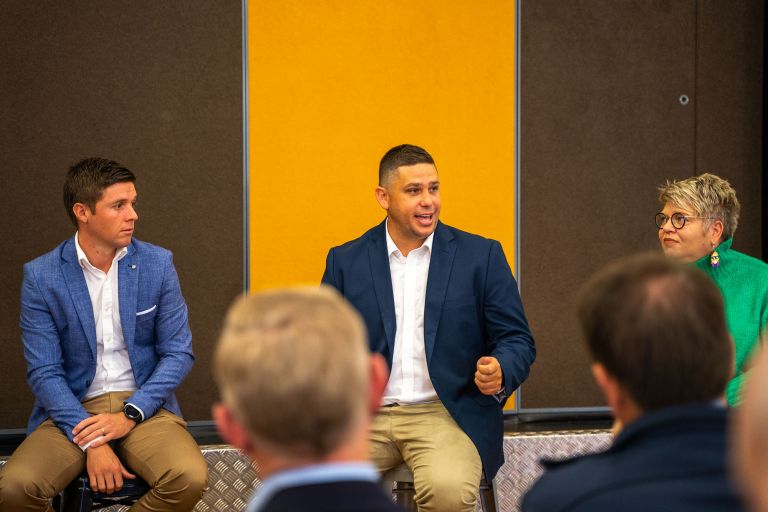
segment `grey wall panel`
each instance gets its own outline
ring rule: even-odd
[[[231,299],[243,289],[242,98],[241,2],[197,0],[180,2],[151,2],[85,1],[70,3],[12,1],[0,3],[0,179],[3,249],[0,253],[0,351],[0,428],[24,427],[33,400],[27,388],[18,321],[22,263],[48,251],[73,232],[62,205],[61,188],[67,166],[85,156],[109,156],[131,168],[138,176],[139,214],[136,237],[172,249],[189,309],[197,364],[178,393],[187,419],[208,419],[215,392],[210,373],[211,350],[224,312]]]

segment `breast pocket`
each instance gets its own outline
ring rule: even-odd
[[[135,336],[135,342],[141,344],[149,344],[153,342],[154,322],[157,312],[157,304],[141,310],[136,313]]]

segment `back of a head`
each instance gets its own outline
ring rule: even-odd
[[[664,407],[712,400],[721,397],[733,370],[733,351],[726,323],[721,293],[707,276],[699,270],[658,254],[647,254],[620,260],[599,272],[583,287],[579,300],[578,313],[589,350],[594,361],[600,363],[621,385],[642,410],[649,411]]]
[[[231,306],[215,355],[214,374],[224,402],[233,410],[243,425],[258,440],[292,457],[322,458],[338,447],[366,415],[369,383],[369,355],[364,324],[356,311],[333,289],[323,288],[300,288],[270,291],[240,298]]]
[[[734,465],[737,469],[741,484],[746,495],[756,511],[768,511],[768,427],[768,357],[768,351],[764,350],[758,353],[748,381],[745,387],[744,400],[741,406],[736,409],[736,427],[733,431],[732,438],[735,449],[732,454]],[[768,331],[762,341],[763,347],[768,341]]]

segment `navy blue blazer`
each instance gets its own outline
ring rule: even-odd
[[[71,440],[73,427],[89,416],[81,403],[96,373],[96,332],[92,306],[86,282],[78,260],[74,238],[69,238],[52,251],[26,264],[22,286],[20,323],[27,367],[27,379],[36,400],[28,425],[28,434],[49,416]],[[187,311],[170,251],[134,239],[128,247],[128,252],[118,263],[119,302],[121,325],[135,380],[138,388],[129,399],[149,418],[161,407],[181,415],[174,392],[193,366],[193,357]]]
[[[344,481],[297,486],[281,490],[261,508],[259,512],[402,512],[401,508],[397,506],[378,483],[362,481]]]
[[[483,356],[496,356],[502,368],[506,393],[511,393],[525,380],[535,356],[535,347],[523,309],[516,282],[499,243],[438,223],[434,236],[428,276],[424,317],[425,348],[430,378],[438,396],[457,423],[473,441],[481,457],[486,476],[492,479],[503,462],[503,401],[481,394],[474,382],[477,360]],[[358,238],[329,251],[322,281],[338,289],[361,313],[367,326],[371,350],[383,354],[391,368],[396,330],[394,302],[387,249],[385,221]]]
[[[689,512],[711,511],[736,512],[744,509],[741,498],[729,480],[727,457],[727,410],[709,404],[692,404],[648,413],[627,426],[616,439],[612,447],[603,453],[589,455],[558,462],[544,461],[545,473],[523,499],[522,512],[646,512],[650,511]]]

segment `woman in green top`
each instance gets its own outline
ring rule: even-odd
[[[735,375],[728,384],[726,394],[729,405],[740,404],[742,384],[747,377],[750,359],[768,323],[768,265],[760,260],[735,251],[731,247],[738,222],[740,207],[735,191],[727,181],[712,174],[706,173],[699,176],[667,183],[660,188],[659,200],[664,208],[655,216],[661,246],[666,255],[694,264],[711,277],[720,289],[723,296],[727,321],[735,346]]]

